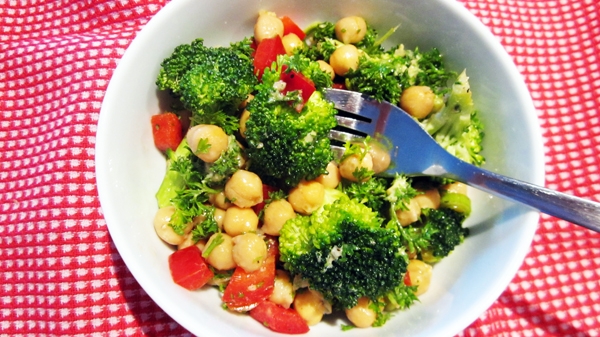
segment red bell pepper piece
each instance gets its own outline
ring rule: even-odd
[[[242,312],[250,310],[258,305],[259,303],[268,299],[273,291],[274,286],[276,262],[279,250],[275,240],[271,240],[268,251],[268,255],[263,264],[258,270],[249,273],[240,267],[236,267],[222,297],[226,305],[230,310]]]
[[[291,91],[300,91],[303,102],[305,104],[316,89],[314,84],[311,80],[306,77],[301,73],[292,70],[288,72],[286,71],[282,71],[280,79],[286,83],[285,89],[283,91],[284,94]]]
[[[214,274],[209,268],[201,254],[203,254],[198,247],[194,245],[177,251],[173,253],[169,256],[169,268],[174,282],[187,289],[192,290],[198,289],[205,285],[209,280],[213,278]]]
[[[284,26],[284,32],[283,34],[284,36],[288,34],[292,33],[296,35],[303,41],[306,35],[304,31],[290,18],[287,16],[282,16],[281,20]]]
[[[412,286],[412,284],[408,270],[405,274],[403,281],[405,285],[410,286]]]
[[[263,39],[258,45],[255,53],[253,63],[254,67],[254,71],[258,78],[262,78],[262,74],[264,73],[264,69],[269,67],[277,60],[277,56],[286,54],[285,49],[282,42],[281,37],[275,36],[276,37]]]
[[[173,113],[163,113],[161,114],[153,115],[151,118],[153,137],[155,146],[160,150],[164,152],[168,149],[175,151],[183,138],[182,125],[177,115]]]
[[[250,316],[270,329],[276,332],[288,334],[301,334],[309,332],[309,327],[306,322],[298,313],[295,309],[289,308],[287,309],[279,305],[269,301],[264,301],[249,312]]]

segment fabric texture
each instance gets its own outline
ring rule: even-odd
[[[110,238],[97,195],[94,160],[95,135],[102,99],[118,60],[143,26],[166,4],[167,0],[80,1],[0,0],[0,334],[4,336],[46,335],[75,336],[185,336],[190,334],[160,309],[140,287],[125,265]],[[462,4],[488,26],[512,57],[526,81],[539,116],[545,148],[547,187],[599,201],[600,196],[600,3],[596,0],[517,1],[513,0],[462,0]],[[517,274],[499,299],[459,336],[600,336],[600,235],[561,220],[543,215],[529,253]]]

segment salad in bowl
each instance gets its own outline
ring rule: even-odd
[[[224,309],[247,314],[275,332],[295,334],[308,332],[310,327],[336,311],[344,312],[347,320],[344,328],[382,326],[394,312],[408,308],[429,288],[433,265],[448,255],[469,235],[464,223],[472,209],[466,185],[446,179],[385,174],[390,164],[390,148],[382,135],[368,135],[345,142],[343,155],[335,156],[329,136],[332,129],[339,127],[335,116],[340,113],[323,97],[323,90],[332,87],[356,91],[400,105],[449,151],[469,163],[482,164],[483,127],[477,115],[465,71],[458,73],[446,70],[439,50],[422,51],[406,49],[402,43],[385,49],[382,44],[397,30],[395,26],[382,34],[359,16],[344,17],[335,22],[318,22],[303,30],[290,17],[264,11],[259,14],[251,36],[224,47],[209,47],[202,38],[177,46],[162,64],[155,84],[174,98],[170,110],[151,116],[154,144],[168,159],[166,174],[156,194],[158,208],[153,225],[158,236],[176,250],[168,257],[172,280],[189,291],[212,285],[220,291]]]

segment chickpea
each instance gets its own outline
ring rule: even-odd
[[[287,55],[292,55],[294,54],[294,50],[299,47],[302,47],[304,43],[297,35],[293,33],[290,33],[282,37],[282,43],[286,52]]]
[[[437,209],[440,205],[440,200],[441,198],[438,189],[434,188],[423,191],[414,198],[419,205],[421,209],[428,208]]]
[[[335,50],[330,57],[329,63],[336,74],[342,76],[346,75],[350,69],[354,70],[358,67],[359,61],[359,54],[358,49],[353,45],[349,44],[340,47]]]
[[[341,41],[345,44],[354,44],[362,41],[367,31],[367,26],[365,21],[362,17],[354,16],[350,16],[341,19],[335,23],[335,32],[337,39]]]
[[[215,240],[222,240],[218,245],[214,246],[206,258],[207,263],[213,267],[219,270],[229,270],[235,268],[236,264],[233,258],[233,242],[232,237],[227,234],[223,233],[216,233],[211,235],[205,247],[211,247],[211,246]]]
[[[315,290],[305,289],[307,290],[297,293],[292,304],[301,317],[306,321],[308,325],[314,325],[318,323],[322,320],[323,315],[327,312],[327,307],[325,303],[322,294]]]
[[[267,234],[274,236],[278,236],[281,229],[286,221],[297,216],[291,204],[287,200],[283,199],[279,199],[271,202],[264,208],[263,219],[262,231]]]
[[[371,155],[373,163],[373,170],[375,174],[380,173],[386,171],[389,167],[391,162],[391,158],[389,152],[385,149],[383,145],[382,145],[377,142],[373,142],[369,144],[369,154]]]
[[[234,173],[226,184],[224,189],[225,195],[232,203],[240,207],[251,207],[263,201],[262,181],[255,173],[244,170],[239,170]]]
[[[254,211],[250,208],[241,208],[236,206],[232,206],[225,211],[225,215],[223,219],[223,228],[227,234],[233,237],[247,232],[256,231],[258,224],[258,217]]]
[[[341,177],[339,169],[335,162],[331,161],[333,162],[328,163],[327,168],[326,166],[327,173],[321,175],[315,179],[317,182],[321,183],[324,187],[329,188],[336,188],[339,184],[341,180]]]
[[[252,272],[258,270],[262,265],[267,256],[267,246],[265,242],[261,237],[254,233],[246,233],[234,237],[232,240],[234,245],[232,250],[233,256],[233,260],[235,261],[236,265],[242,267],[247,272]]]
[[[341,177],[355,182],[359,180],[354,176],[354,172],[355,172],[361,169],[365,169],[369,171],[373,171],[373,161],[372,156],[367,152],[362,159],[362,161],[358,154],[354,154],[346,158],[340,163],[339,170]]]
[[[335,76],[335,73],[333,69],[330,64],[322,60],[318,60],[317,63],[318,63],[321,70],[326,73],[329,74],[331,79],[334,80]]]
[[[429,287],[432,274],[432,266],[420,260],[413,259],[408,262],[407,271],[409,274],[410,281],[412,286],[417,286],[417,291],[416,289],[415,295],[420,295],[426,292]]]
[[[402,209],[396,210],[396,214],[399,222],[402,226],[406,226],[418,221],[421,214],[421,208],[418,202],[413,198],[408,204],[408,209],[404,210]]]
[[[254,27],[254,36],[255,40],[259,43],[264,39],[268,38],[272,38],[276,36],[283,37],[284,27],[283,22],[274,13],[270,12],[265,12],[260,14]]]
[[[229,138],[222,128],[212,125],[201,124],[195,126],[188,130],[186,137],[189,146],[193,153],[205,162],[210,163],[215,162],[221,155],[221,153],[227,149],[229,145]],[[206,142],[202,149],[198,149],[200,142]]]
[[[400,98],[400,107],[417,119],[422,119],[428,116],[432,111],[434,107],[434,102],[436,96],[430,88],[426,86],[411,86],[403,91]]]
[[[367,297],[362,297],[358,299],[358,303],[353,307],[345,310],[346,316],[356,327],[360,328],[364,328],[372,326],[375,321],[377,317],[377,313],[370,308],[371,300]]]
[[[323,204],[325,195],[325,190],[323,185],[316,181],[304,181],[299,183],[296,187],[291,190],[288,196],[288,201],[296,212],[306,215],[310,214],[319,208]]]
[[[466,184],[459,182],[452,182],[454,183],[444,185],[440,188],[443,190],[447,191],[447,192],[463,194],[463,195],[467,195],[467,193],[468,189]]]
[[[209,202],[216,207],[225,210],[232,206],[233,204],[229,201],[225,195],[224,191],[222,191],[215,194],[213,194],[209,195]]]
[[[246,124],[248,120],[250,117],[250,112],[246,109],[245,108],[240,116],[239,125],[239,129],[240,135],[244,138],[245,138],[246,126]]]
[[[290,307],[294,300],[294,292],[293,285],[290,279],[289,273],[283,270],[278,269],[276,272],[273,291],[269,298],[270,301],[280,305],[286,308]]]
[[[173,228],[169,224],[171,218],[175,211],[175,206],[167,206],[159,209],[155,215],[153,223],[156,232],[159,237],[164,241],[169,244],[174,245],[178,245],[182,243],[185,239],[185,237],[175,232]],[[183,230],[185,234],[189,233],[193,227],[193,221]]]
[[[214,218],[217,223],[219,229],[222,230],[223,230],[223,222],[226,212],[226,211],[220,208],[215,208],[214,217]]]

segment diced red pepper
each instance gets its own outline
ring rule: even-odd
[[[408,286],[412,286],[412,284],[408,270],[405,274],[404,279],[404,284]]]
[[[223,301],[230,310],[243,312],[250,310],[257,306],[259,303],[268,299],[273,291],[274,286],[276,262],[279,250],[275,240],[271,240],[268,251],[268,255],[263,264],[258,270],[249,273],[240,267],[236,267],[230,280],[223,294]]]
[[[264,69],[269,67],[277,60],[277,56],[286,54],[286,52],[282,42],[281,37],[275,36],[276,37],[263,39],[258,45],[255,53],[253,63],[254,67],[254,71],[257,75],[259,79],[262,78],[262,74],[264,73]]]
[[[306,35],[304,31],[290,18],[287,16],[282,16],[281,20],[284,26],[284,32],[283,34],[284,36],[288,34],[292,33],[296,35],[303,41]]]
[[[153,115],[151,118],[153,137],[155,146],[160,150],[164,152],[168,149],[175,151],[183,138],[182,125],[177,115],[173,113],[163,113],[161,114]]]
[[[213,278],[214,274],[209,268],[206,262],[202,256],[202,253],[197,246],[194,245],[177,251],[169,255],[169,268],[174,282],[187,289],[192,290],[198,289],[205,285],[209,280]]]
[[[286,83],[285,89],[283,91],[284,94],[288,92],[295,91],[300,91],[304,105],[309,99],[316,89],[314,84],[311,80],[306,77],[301,73],[292,70],[288,72],[286,71],[282,71],[280,79]]]
[[[262,189],[263,197],[263,201],[252,207],[252,208],[255,212],[257,215],[262,211],[265,205],[265,201],[269,199],[269,193],[277,191],[278,189],[274,187],[269,185],[263,184]]]
[[[248,313],[250,316],[268,328],[276,332],[288,334],[301,334],[309,332],[309,327],[306,322],[298,313],[295,309],[289,308],[285,308],[279,305],[269,301],[263,301]]]

